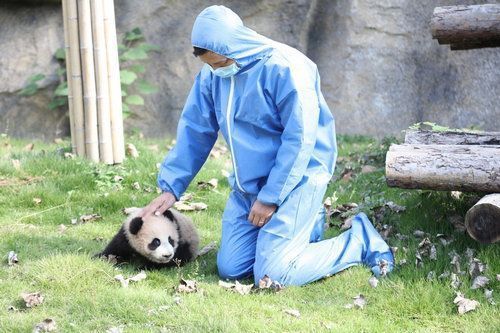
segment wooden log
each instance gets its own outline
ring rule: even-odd
[[[478,145],[474,146],[460,145],[391,145],[386,157],[386,181],[389,186],[412,189],[414,188],[440,190],[478,191],[491,193],[500,191],[500,145]]]
[[[450,145],[500,145],[500,132],[476,132],[478,133],[470,132],[446,131],[441,131],[441,132],[422,130],[407,130],[405,134],[405,144],[427,144]]]
[[[109,95],[107,59],[104,28],[103,7],[102,0],[91,0],[92,27],[95,69],[97,100],[98,137],[99,145],[99,151],[100,161],[110,165],[114,163],[112,146]]]
[[[94,66],[92,32],[91,19],[90,0],[78,0],[79,34],[80,32],[80,49],[82,69],[83,79],[84,104],[85,118],[85,138],[86,156],[92,161],[99,162],[99,155],[97,119],[96,89]]]
[[[66,60],[69,65],[70,69],[67,73],[68,83],[71,87],[68,91],[68,102],[72,107],[74,118],[74,127],[71,135],[75,136],[76,152],[78,156],[85,156],[85,141],[83,93],[80,56],[79,35],[78,19],[77,0],[65,0],[67,11],[67,21],[69,45],[69,56]]]
[[[111,120],[111,127],[113,147],[113,153],[114,163],[122,163],[125,157],[125,149],[123,127],[122,100],[120,74],[118,54],[117,40],[114,7],[114,0],[108,0],[103,2],[104,21],[107,55],[109,87],[109,93]]]
[[[500,240],[500,193],[491,194],[484,197],[471,208],[467,213],[465,217],[465,222],[467,230],[470,236],[476,240],[483,243],[493,243]]]
[[[431,29],[433,38],[438,40],[439,44],[451,44],[453,50],[489,47],[496,47],[500,46],[500,4],[485,4],[481,5],[466,5],[439,7],[435,7],[431,21]]]
[[[71,76],[71,68],[70,55],[69,48],[70,50],[69,42],[68,19],[68,15],[67,0],[63,0],[62,3],[63,27],[64,33],[65,57],[66,69],[66,73],[68,92],[68,109],[70,128],[72,153],[75,154],[76,152],[76,146],[75,123],[75,118],[73,112],[73,104],[71,100],[73,95],[72,93]]]

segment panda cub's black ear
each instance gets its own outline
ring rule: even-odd
[[[173,214],[170,210],[166,210],[163,214],[165,217],[171,221],[176,221],[176,220]]]
[[[136,217],[132,219],[129,225],[129,230],[131,234],[137,234],[142,227],[143,223],[142,217]]]

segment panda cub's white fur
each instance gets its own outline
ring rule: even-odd
[[[138,209],[128,210],[129,216],[113,239],[99,256],[103,256],[113,255],[117,256],[122,260],[136,259],[140,260],[145,267],[165,267],[178,265],[182,265],[194,259],[198,253],[199,239],[196,229],[189,218],[173,209],[169,209],[162,216],[156,216],[152,215],[144,217],[139,216],[143,209],[137,208]]]

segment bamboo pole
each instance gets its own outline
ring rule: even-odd
[[[97,98],[97,108],[99,144],[99,153],[101,162],[108,164],[114,164],[113,154],[111,132],[110,108],[109,99],[108,74],[107,65],[107,55],[105,41],[103,10],[102,0],[91,0],[92,27],[94,52],[95,70]]]
[[[72,98],[71,75],[71,65],[69,51],[69,40],[68,23],[68,19],[67,0],[63,0],[62,3],[63,27],[64,31],[65,59],[66,67],[66,72],[68,91],[68,107],[70,127],[72,153],[76,153],[76,143],[75,128],[73,110]]]
[[[69,54],[69,58],[66,60],[69,65],[70,71],[67,72],[68,84],[72,86],[69,90],[68,102],[72,107],[74,118],[74,127],[72,130],[72,134],[75,138],[76,152],[78,156],[85,156],[85,138],[84,115],[82,93],[82,82],[80,58],[79,43],[78,12],[77,5],[77,0],[65,0],[67,12],[67,18],[65,19],[68,28]]]
[[[78,5],[80,40],[80,48],[82,67],[84,99],[85,121],[85,145],[87,158],[95,162],[99,162],[98,132],[97,123],[96,87],[94,71],[93,46],[92,35],[90,0],[78,0]]]
[[[109,90],[109,94],[111,117],[111,126],[113,147],[114,163],[122,163],[125,157],[122,110],[122,104],[121,87],[119,65],[116,31],[115,21],[114,4],[114,0],[107,0],[103,2],[104,8],[104,21],[107,55]]]

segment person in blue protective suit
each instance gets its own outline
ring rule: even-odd
[[[192,32],[193,51],[205,64],[197,75],[178,124],[177,142],[162,164],[158,177],[158,185],[164,192],[143,210],[143,214],[161,214],[179,199],[206,160],[220,131],[228,145],[232,156],[233,170],[229,180],[232,189],[222,217],[222,237],[217,259],[219,275],[223,278],[238,279],[253,275],[256,284],[265,275],[285,285],[303,285],[362,262],[369,266],[376,275],[380,274],[379,264],[385,262],[387,271],[392,270],[394,259],[389,248],[363,213],[354,218],[351,229],[332,239],[321,240],[325,219],[322,201],[333,172],[337,154],[333,117],[320,90],[320,79],[316,65],[296,49],[269,39],[244,26],[239,16],[225,6],[211,6],[202,11],[196,19]]]

